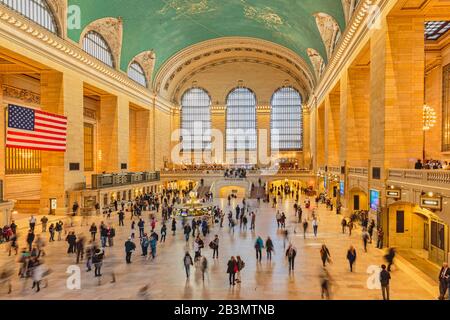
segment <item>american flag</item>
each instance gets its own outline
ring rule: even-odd
[[[67,123],[66,117],[29,108],[13,105],[8,105],[8,123],[6,145],[8,147],[31,149],[37,150],[66,152]]]

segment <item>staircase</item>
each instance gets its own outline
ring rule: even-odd
[[[205,197],[206,193],[210,192],[211,187],[209,186],[199,186],[197,190],[199,200],[200,199],[202,198]]]
[[[264,187],[254,186],[251,191],[251,199],[258,199],[256,198],[264,199],[265,197],[265,189]]]

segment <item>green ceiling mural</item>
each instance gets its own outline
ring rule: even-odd
[[[71,39],[78,42],[82,31],[88,24],[97,19],[108,17],[123,17],[123,44],[121,62],[121,69],[125,71],[130,61],[138,54],[147,50],[153,49],[156,54],[155,72],[172,56],[184,48],[202,41],[227,36],[241,36],[258,38],[270,41],[284,46],[298,53],[304,60],[310,64],[309,58],[306,53],[307,48],[314,48],[326,59],[326,50],[318,30],[313,14],[319,12],[327,13],[335,18],[343,31],[345,27],[345,19],[341,0],[94,0],[69,0],[69,5],[78,5],[81,9],[81,29],[68,30],[68,34]]]

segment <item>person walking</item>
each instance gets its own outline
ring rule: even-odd
[[[176,221],[175,216],[172,220],[172,225],[171,229],[173,234],[174,237],[176,233],[176,227],[177,229],[176,225]]]
[[[329,250],[325,244],[323,244],[320,251],[320,254],[323,265],[323,267],[326,267],[326,262],[331,263],[331,256]]]
[[[390,294],[389,290],[390,282],[391,277],[389,271],[385,270],[388,268],[384,264],[381,266],[382,270],[380,273],[380,278],[381,288],[382,292],[383,300],[390,300]]]
[[[58,234],[58,241],[61,241],[62,239],[62,235],[63,227],[63,223],[62,221],[58,221],[55,226],[55,230]]]
[[[29,220],[29,225],[30,229],[34,232],[35,227],[36,223],[36,217],[35,219],[34,215],[31,215],[30,219]]]
[[[286,257],[288,258],[289,268],[289,273],[293,272],[294,271],[294,267],[295,259],[297,254],[297,250],[295,248],[291,243],[286,251]]]
[[[35,238],[35,233],[34,235],[33,229],[30,229],[27,235],[26,241],[28,245],[29,251],[31,251],[33,242]]]
[[[236,261],[238,269],[236,276],[236,282],[240,284],[242,282],[241,273],[242,269],[245,267],[245,263],[241,258],[240,256],[237,256]]]
[[[356,251],[354,247],[352,246],[351,245],[347,252],[347,259],[349,262],[350,268],[350,272],[353,272],[353,266],[356,260]]]
[[[261,262],[262,258],[262,249],[264,248],[264,244],[262,239],[259,235],[255,243],[256,258],[257,262]]]
[[[370,237],[369,233],[368,233],[366,228],[364,228],[362,234],[362,238],[364,247],[364,251],[367,252],[367,245],[369,241]]]
[[[185,268],[187,280],[188,279],[190,278],[190,267],[193,266],[193,260],[190,254],[186,251],[185,255],[183,259],[183,264]]]
[[[269,236],[266,241],[265,248],[266,246],[266,252],[267,258],[270,262],[272,259],[272,253],[274,250],[274,245],[272,240]]]
[[[103,249],[104,247],[105,249],[108,238],[108,229],[104,223],[102,222],[100,226],[100,235],[101,245]]]
[[[75,253],[75,247],[77,239],[75,232],[71,232],[67,235],[66,240],[69,246],[67,252],[69,254]]]
[[[328,271],[324,266],[322,270],[322,271],[319,277],[320,277],[321,291],[321,298],[324,299],[329,300],[331,297],[330,291],[330,287],[331,279]]]
[[[316,216],[314,216],[312,223],[314,234],[315,237],[317,237],[318,229],[318,220]]]
[[[161,238],[160,242],[162,243],[165,242],[167,233],[167,227],[165,223],[163,223],[161,229]]]
[[[142,239],[141,237],[141,241],[142,255],[140,256],[147,257],[149,244],[150,244],[149,239],[146,233],[144,233]]]
[[[95,241],[97,231],[97,227],[95,223],[92,223],[91,227],[90,227],[89,231],[91,235],[91,240],[94,241]]]
[[[308,222],[305,218],[303,222],[304,240],[305,238],[306,240],[306,234],[308,227]]]
[[[124,221],[125,215],[123,211],[121,211],[123,210],[119,211],[118,215],[119,221],[119,226],[124,226]]]
[[[43,216],[40,221],[41,221],[42,227],[42,233],[45,233],[47,229],[48,218],[45,216]]]
[[[190,234],[192,229],[190,225],[188,224],[187,223],[184,227],[184,233],[186,242],[189,242]]]
[[[131,262],[131,257],[133,252],[136,248],[136,246],[132,240],[132,239],[130,236],[127,241],[125,243],[126,262],[128,264],[132,263]]]
[[[344,217],[341,222],[342,229],[342,233],[345,234],[346,229],[347,225],[347,221],[345,217]]]
[[[200,264],[200,268],[202,275],[202,280],[204,283],[205,279],[205,275],[207,272],[208,266],[208,262],[206,257],[204,255],[201,259]]]
[[[154,260],[156,256],[157,247],[158,239],[158,235],[154,232],[153,232],[150,237],[150,245],[152,260]]]
[[[378,249],[382,249],[383,248],[383,244],[384,232],[381,227],[380,227],[377,232],[377,247]]]
[[[445,298],[446,293],[449,286],[450,272],[450,270],[448,266],[448,263],[444,262],[442,267],[439,273],[438,282],[439,280],[439,290],[440,294],[438,299],[440,300],[444,300]],[[449,298],[450,300],[450,295]]]
[[[215,237],[213,241],[212,240],[209,246],[213,251],[213,259],[218,259],[219,245],[219,239],[218,235],[215,235]]]
[[[55,231],[55,227],[53,223],[49,226],[49,233],[50,235],[49,242],[54,242],[55,240],[54,241]]]
[[[84,258],[85,244],[85,238],[82,236],[80,236],[77,240],[75,245],[76,255],[77,253],[76,263],[78,264]]]
[[[229,275],[229,282],[230,286],[235,286],[236,280],[236,274],[238,271],[238,267],[237,262],[234,256],[232,256],[228,262],[227,265],[227,272]]]
[[[352,220],[350,218],[350,220],[347,225],[349,232],[349,236],[353,235],[352,234],[352,231],[354,227],[354,224]]]
[[[102,249],[98,248],[96,248],[92,258],[92,261],[94,265],[95,270],[94,271],[95,277],[100,277],[102,276],[101,271],[101,269],[103,265],[104,256],[104,252]]]
[[[143,218],[140,218],[138,223],[139,233],[139,237],[142,238],[143,238],[144,234],[144,228],[145,224],[143,220],[141,219]]]
[[[108,228],[107,236],[108,240],[108,247],[113,247],[114,243],[114,239],[116,234],[115,233],[115,228],[112,226]]]
[[[394,263],[395,253],[396,255],[396,253],[394,248],[389,248],[388,251],[389,252],[385,255],[385,259],[388,264],[387,269],[388,272],[391,272],[391,268]]]

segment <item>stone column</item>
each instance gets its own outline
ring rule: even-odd
[[[342,75],[341,82],[341,142],[340,140],[341,148],[340,152],[341,166],[345,163],[350,167],[367,167],[369,156],[369,125],[370,77],[370,67],[351,67]]]
[[[132,170],[145,172],[146,171],[152,171],[151,150],[151,123],[150,110],[140,110],[135,112],[135,148],[134,150],[135,162],[132,167]]]
[[[272,151],[271,148],[271,108],[263,106],[257,109],[256,117],[257,131],[257,162],[259,166],[264,167],[271,165],[270,160]]]
[[[317,167],[321,167],[326,165],[325,158],[325,147],[326,143],[325,130],[325,108],[324,104],[320,105],[316,110],[317,117],[316,122],[317,129],[316,130],[316,149]]]
[[[340,110],[340,94],[339,90],[334,90],[325,98],[325,138],[326,142],[325,149],[325,161],[328,166],[339,166],[339,152],[340,146],[339,142],[340,132],[339,122],[340,118],[339,114]]]
[[[66,153],[60,152],[42,151],[41,200],[41,214],[48,214],[50,209],[50,199],[54,198],[57,202],[56,214],[65,214],[71,206],[68,192],[80,187],[85,180],[82,170],[78,171],[69,171],[69,163],[80,163],[80,168],[83,168],[83,134],[79,134],[83,132],[83,84],[78,78],[70,74],[65,74],[54,71],[41,73],[41,106],[43,111],[68,116],[67,149]]]
[[[124,163],[128,164],[129,146],[129,101],[121,96],[106,95],[101,97],[100,106],[99,137],[99,146],[98,150],[101,151],[101,158],[98,162],[101,173],[102,171],[113,173],[121,171],[121,164]]]
[[[212,133],[216,132],[216,134],[213,134],[213,142],[212,140],[213,150],[212,159],[218,163],[222,163],[225,161],[226,151],[226,111],[224,106],[220,107],[211,109],[211,125]],[[222,141],[216,141],[220,139]]]
[[[372,167],[391,168],[412,168],[416,160],[422,157],[422,119],[424,92],[424,19],[419,17],[402,17],[396,16],[387,18],[383,23],[383,29],[374,31],[371,44],[371,85],[370,112],[371,116],[370,131],[370,153]]]

